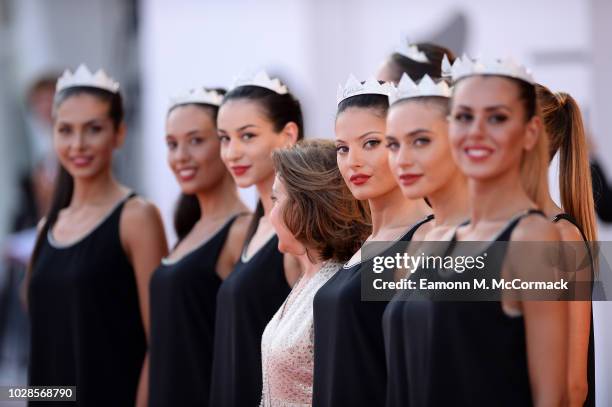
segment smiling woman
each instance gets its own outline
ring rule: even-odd
[[[157,209],[117,182],[112,175],[112,153],[124,142],[125,130],[119,85],[100,71],[94,76],[83,65],[73,74],[67,72],[58,82],[54,105],[54,145],[61,167],[50,211],[42,222],[30,269],[25,282],[32,333],[29,384],[39,386],[58,385],[78,387],[77,405],[115,404],[128,405],[145,405],[147,400],[147,372],[148,288],[151,273],[167,250],[165,237]],[[100,393],[99,388],[114,388],[110,393]]]
[[[277,79],[271,79],[263,72],[254,77],[243,80],[226,94],[220,107],[217,122],[221,158],[239,187],[256,186],[259,196],[259,202],[247,234],[241,257],[231,273],[221,286],[217,298],[217,308],[210,406],[254,406],[260,401],[262,387],[261,364],[261,336],[267,323],[285,299],[301,272],[294,258],[278,251],[278,240],[269,221],[269,215],[273,205],[271,197],[274,174],[272,153],[276,150],[292,146],[303,137],[303,122],[300,104]]]
[[[396,405],[436,406],[459,405],[481,406],[498,405],[518,406],[535,405],[565,405],[567,372],[567,304],[560,301],[512,301],[502,296],[502,301],[460,302],[428,300],[405,302],[401,315],[410,339],[403,342],[405,380],[402,386],[411,390]],[[536,111],[536,94],[532,79],[525,68],[504,60],[462,60],[452,72],[454,83],[448,132],[451,150],[457,166],[467,179],[470,222],[455,229],[450,241],[528,241],[557,242],[560,236],[553,224],[540,212],[523,187],[520,175],[523,169],[547,164],[546,138],[541,134],[541,123]],[[499,280],[507,275],[503,262],[486,263],[487,275]],[[533,262],[541,261],[535,249],[530,255]],[[457,372],[456,378],[448,379],[448,371]],[[553,267],[542,267],[543,271],[554,274]],[[472,383],[478,383],[478,391],[473,391]]]
[[[222,282],[229,274],[238,260],[248,224],[247,209],[238,197],[236,185],[220,159],[216,125],[216,118],[223,90],[197,89],[172,101],[166,120],[166,139],[168,163],[182,191],[175,215],[175,225],[179,241],[168,257],[164,258],[151,279],[151,290],[150,406],[165,406],[177,403],[183,405],[208,405],[211,368],[212,364],[217,292]]]

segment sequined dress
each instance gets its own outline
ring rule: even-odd
[[[332,277],[342,265],[338,263],[326,262],[318,272],[309,277],[302,277],[295,286],[285,301],[267,325],[262,337],[262,361],[263,383],[261,407],[299,407],[312,405],[312,396],[314,352],[313,299],[318,289]]]

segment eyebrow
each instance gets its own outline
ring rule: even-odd
[[[431,130],[423,128],[418,128],[402,135],[399,137],[408,137],[410,138],[415,137],[420,134],[423,133],[434,134]],[[388,134],[384,136],[387,138],[393,139],[397,139],[398,137],[394,135]]]
[[[256,125],[252,124],[248,124],[246,125],[245,125],[237,129],[237,131],[242,131],[250,127],[257,127]]]
[[[94,124],[103,124],[107,118],[105,116],[104,118],[100,117],[98,118],[94,118],[85,122],[84,122],[80,125],[86,126]],[[58,123],[60,125],[70,125],[81,124],[79,123],[74,123],[72,122],[59,120]]]
[[[484,111],[494,111],[500,109],[504,109],[510,111],[512,111],[513,110],[509,107],[505,105],[492,105],[494,106],[489,106],[485,107]],[[463,105],[459,105],[458,108],[468,110],[474,110],[469,106]]]
[[[257,126],[253,124],[247,124],[236,129],[237,132],[243,131],[248,128],[251,127],[257,128],[259,126]],[[227,133],[227,131],[221,128],[217,128],[217,133]]]

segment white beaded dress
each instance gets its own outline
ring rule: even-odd
[[[314,352],[313,299],[318,289],[332,277],[341,266],[339,263],[327,262],[314,274],[307,277],[303,276],[296,284],[285,301],[267,325],[262,336],[262,373],[263,381],[261,407],[299,407],[312,405],[312,396]]]

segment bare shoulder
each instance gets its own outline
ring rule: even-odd
[[[129,221],[151,219],[160,217],[159,211],[156,206],[152,203],[141,197],[138,196],[127,200],[123,208],[123,212],[122,217]]]
[[[141,197],[135,197],[128,200],[125,204],[121,214],[120,225],[122,240],[127,241],[134,239],[140,239],[154,236],[158,236],[164,233],[162,219],[158,208],[152,203]]]
[[[557,241],[561,239],[560,234],[556,226],[546,217],[535,215],[527,216],[520,220],[517,226],[512,233],[511,240],[514,241]]]
[[[554,223],[560,234],[561,241],[582,241],[583,239],[581,234],[578,228],[572,223],[564,219]]]
[[[130,198],[125,204],[121,214],[120,223],[120,235],[125,249],[129,256],[141,251],[147,252],[153,250],[158,251],[164,255],[167,253],[167,244],[161,216],[157,207],[152,203],[141,197]]]

